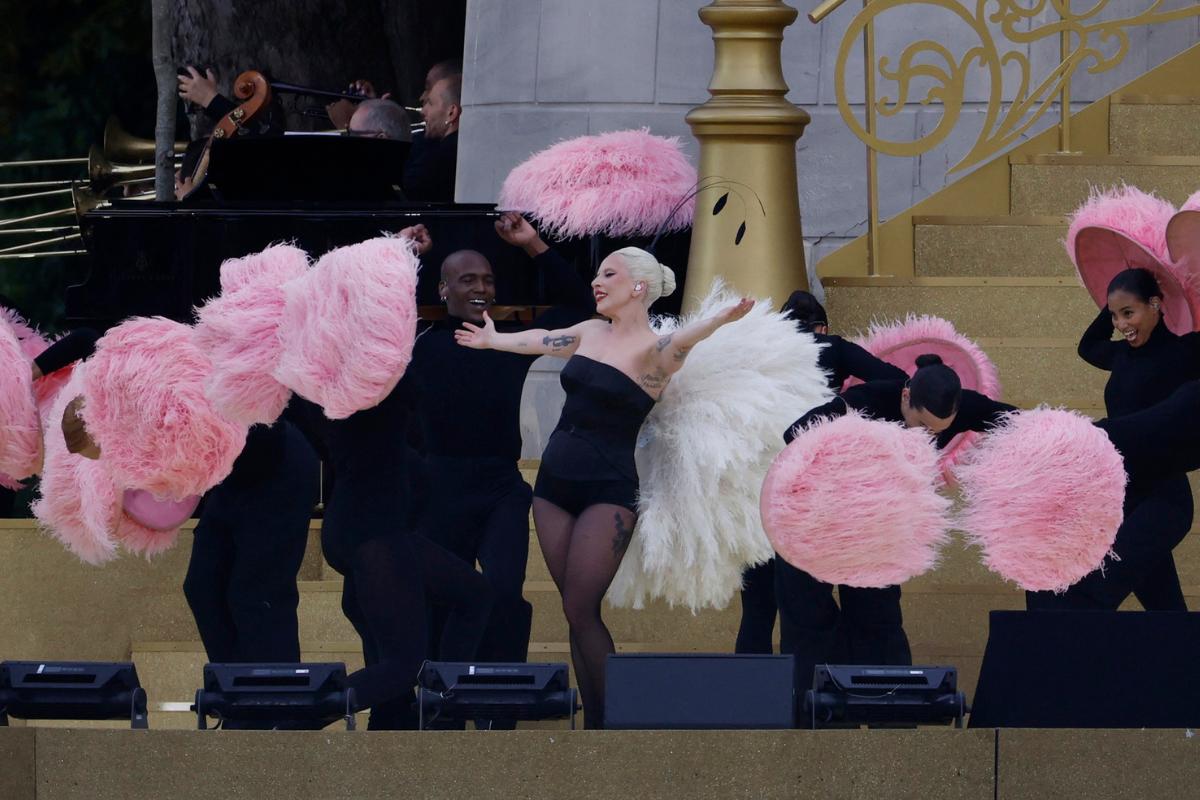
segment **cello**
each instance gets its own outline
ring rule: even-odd
[[[238,105],[218,121],[204,146],[195,168],[189,177],[182,181],[181,188],[187,189],[178,199],[186,199],[204,184],[208,171],[212,141],[227,139],[244,132],[245,127],[262,115],[272,100],[271,86],[264,74],[254,70],[248,70],[238,75],[233,86],[233,93]]]

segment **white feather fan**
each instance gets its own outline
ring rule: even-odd
[[[611,605],[639,608],[656,597],[691,608],[725,607],[740,588],[744,568],[768,560],[774,553],[762,528],[759,507],[760,489],[771,461],[782,448],[784,431],[807,411],[831,398],[824,372],[816,365],[820,347],[810,335],[799,332],[795,324],[760,300],[745,318],[724,326],[693,348],[680,371],[674,376],[641,430],[636,456],[640,480],[639,519],[630,547],[607,595]],[[660,317],[651,323],[663,334],[736,303],[739,297],[717,280],[697,312],[681,319]]]

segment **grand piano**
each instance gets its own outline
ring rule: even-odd
[[[497,305],[529,308],[543,304],[542,287],[524,252],[501,241],[492,227],[499,214],[490,204],[426,204],[405,202],[394,189],[407,144],[383,140],[335,137],[286,137],[274,139],[235,139],[214,145],[209,176],[214,191],[181,203],[115,199],[80,216],[82,239],[89,254],[89,273],[83,282],[66,290],[67,324],[106,328],[129,316],[159,315],[185,322],[193,321],[193,308],[219,292],[219,266],[225,259],[243,256],[280,241],[292,241],[316,258],[329,250],[422,222],[430,231],[435,245],[423,258],[417,296],[424,317],[437,316],[438,269],[445,256],[458,249],[476,249],[490,260],[496,275]],[[551,243],[587,277],[607,253],[629,244],[646,246],[649,241],[592,237]],[[688,234],[663,237],[657,255],[676,270],[681,284],[687,255]],[[655,306],[655,311],[677,312],[679,293]]]

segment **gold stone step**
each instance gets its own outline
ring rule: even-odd
[[[823,281],[832,328],[846,336],[866,330],[873,319],[890,320],[901,318],[907,313],[936,315],[950,320],[961,333],[974,339],[1001,338],[1077,339],[1096,316],[1097,307],[1073,276],[1058,277],[993,277],[829,278]]]
[[[1187,96],[1168,97],[1137,95],[1115,95],[1110,103],[1109,118],[1109,148],[1113,154],[1151,154],[1200,155],[1200,98]]]
[[[1066,219],[1060,216],[992,217],[948,216],[914,216],[914,261],[917,277],[1069,277],[1074,275],[1074,269],[1062,245],[1067,226]]]
[[[1180,204],[1200,187],[1200,155],[1106,155],[1037,155],[1010,157],[1011,181],[1010,213],[1020,215],[1058,215],[1070,213],[1087,199],[1092,187],[1110,187],[1124,183],[1161,196],[1172,203]]]

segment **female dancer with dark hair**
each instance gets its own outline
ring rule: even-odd
[[[850,376],[865,381],[905,381],[909,376],[901,369],[877,358],[860,346],[828,332],[828,316],[822,304],[809,292],[797,290],[789,296],[780,311],[796,323],[797,328],[812,335],[821,347],[817,365],[826,372],[829,388],[837,392]],[[744,571],[741,595],[741,619],[734,652],[741,654],[770,654],[772,650],[772,635],[778,608],[775,590],[775,558]],[[781,625],[781,649],[786,653],[793,648],[791,630]]]
[[[776,588],[782,625],[794,638],[797,686],[804,689],[811,680],[814,665],[823,663],[911,664],[911,651],[902,624],[900,585],[878,589],[839,585],[840,610],[832,595],[833,587],[779,559],[776,570]],[[916,371],[909,381],[874,381],[851,387],[833,400],[806,413],[783,437],[790,443],[798,431],[823,418],[842,416],[852,409],[874,418],[901,423],[907,427],[922,427],[934,434],[937,447],[944,448],[959,432],[988,430],[1006,413],[1017,409],[970,390],[963,390],[958,375],[935,355],[919,356]]]
[[[673,374],[680,369],[690,349],[725,324],[748,314],[753,303],[746,299],[709,319],[697,322],[661,337],[650,328],[648,308],[656,299],[674,290],[674,274],[646,251],[626,247],[605,258],[592,284],[598,312],[608,320],[589,320],[557,331],[535,330],[501,335],[487,316],[482,327],[467,323],[455,335],[462,346],[569,357],[560,377],[567,396],[560,421],[545,450],[534,491],[533,514],[542,552],[560,593],[569,627],[573,664],[586,711],[587,728],[604,727],[604,672],[606,657],[615,650],[612,638],[601,617],[601,604],[634,532],[638,486],[634,450],[639,429]]]
[[[1179,336],[1168,330],[1163,317],[1163,293],[1152,272],[1137,267],[1117,274],[1107,288],[1108,302],[1082,336],[1077,352],[1090,365],[1111,372],[1104,393],[1107,418],[1112,421],[1142,411],[1166,399],[1185,382],[1200,378],[1200,332]],[[1106,560],[1103,569],[1091,573],[1059,596],[1049,592],[1027,592],[1028,608],[1117,609],[1132,592],[1146,610],[1187,610],[1171,551],[1189,532],[1194,514],[1191,487],[1183,471],[1154,477],[1140,476],[1131,470],[1124,508],[1124,519],[1112,548],[1119,558]],[[1121,341],[1111,340],[1114,327],[1121,335]]]

